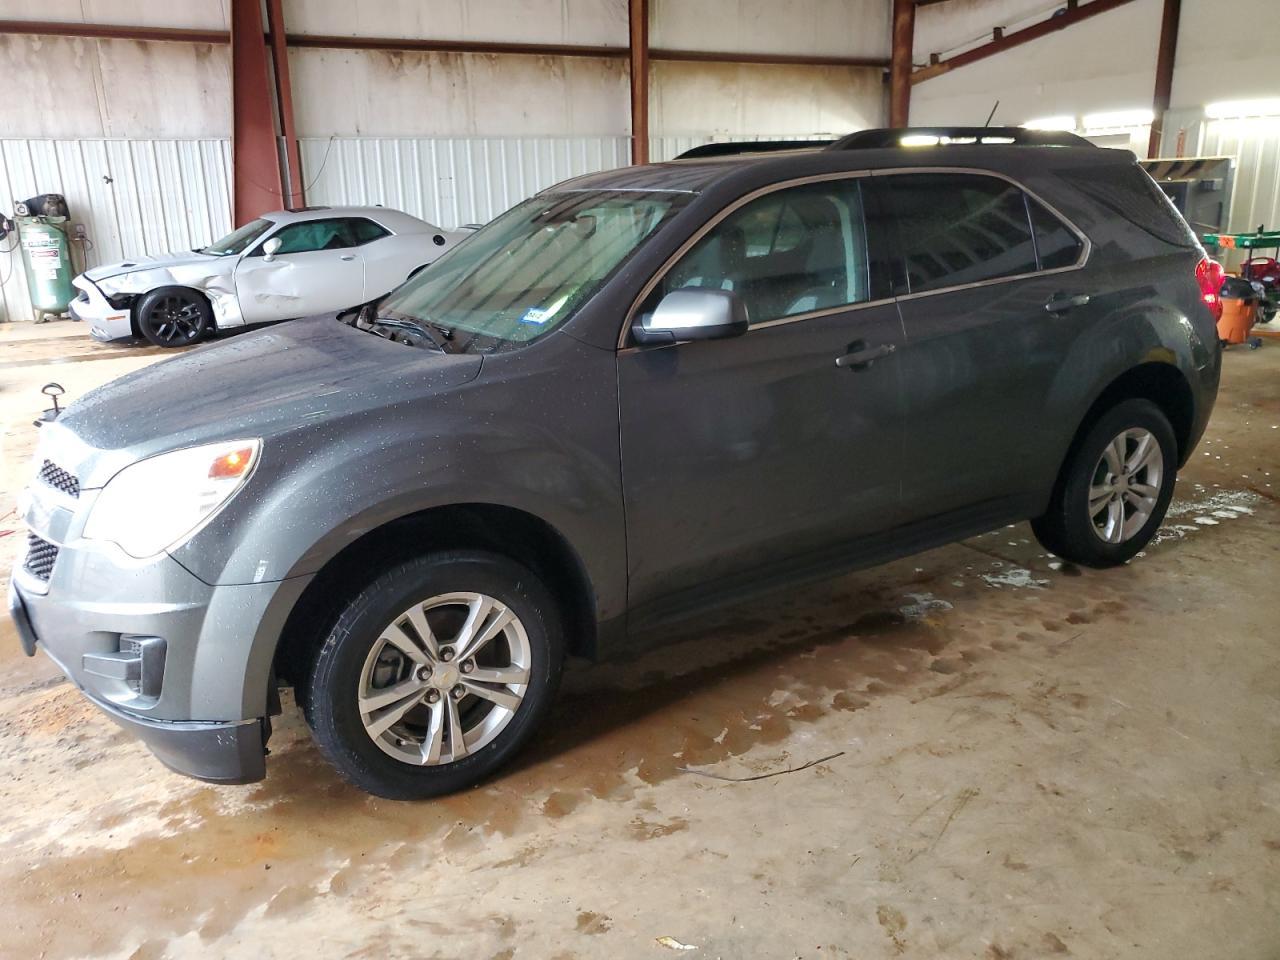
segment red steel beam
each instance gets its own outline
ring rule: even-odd
[[[1068,4],[1066,11],[1025,28],[1005,35],[1001,38],[915,71],[910,77],[910,83],[914,85],[1001,53],[1018,46],[1067,28],[1092,17],[1119,8],[1133,0],[1094,0],[1088,3]]]
[[[231,44],[233,207],[233,222],[238,226],[282,205],[284,194],[276,138],[267,55],[260,0],[230,0]]]
[[[1181,8],[1181,0],[1164,0],[1160,39],[1159,43],[1153,104],[1153,121],[1150,134],[1148,157],[1156,157],[1161,155],[1165,116],[1170,106],[1177,47]]]
[[[0,20],[0,34],[20,34],[105,39],[123,39],[149,41],[163,41],[210,44],[225,44],[229,41],[227,32],[189,29],[128,26],[71,22],[14,20]]]
[[[892,39],[891,50],[889,127],[904,128],[909,124],[913,50],[916,9],[915,0],[894,0],[892,15]]]
[[[267,0],[266,10],[274,73],[277,110],[285,148],[284,154],[287,185],[286,206],[290,208],[300,208],[305,206],[305,195],[299,145],[296,129],[292,100],[288,54],[282,5],[282,0]]]
[[[287,46],[306,48],[387,50],[392,51],[523,55],[625,59],[631,54],[629,48],[619,46],[347,36],[304,34],[286,34]],[[225,44],[230,41],[227,32],[64,22],[0,20],[0,33],[31,34],[88,38]],[[833,66],[887,69],[891,62],[886,58],[825,55],[801,55],[650,48],[650,61],[736,63],[770,65]]]
[[[649,152],[649,11],[648,0],[628,0],[629,30],[629,62],[631,137],[631,159],[633,164],[643,164],[648,162]]]

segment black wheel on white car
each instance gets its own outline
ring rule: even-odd
[[[171,286],[158,288],[147,293],[139,300],[137,308],[137,322],[139,331],[151,343],[165,348],[186,346],[199,341],[213,326],[212,310],[207,300],[199,293],[188,288]]]
[[[565,645],[556,604],[543,584],[526,568],[500,555],[468,550],[429,555],[392,567],[359,592],[345,607],[314,661],[301,702],[319,749],[345,779],[364,790],[389,799],[415,800],[453,792],[477,783],[508,762],[527,741],[548,711],[560,678]]]
[[[1111,567],[1128,561],[1151,541],[1163,520],[1173,493],[1177,467],[1177,441],[1168,419],[1156,404],[1142,398],[1123,401],[1100,416],[1073,450],[1056,483],[1048,511],[1031,523],[1038,540],[1050,551],[1068,561],[1095,568]]]

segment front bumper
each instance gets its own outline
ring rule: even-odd
[[[81,688],[87,698],[110,718],[147,745],[154,755],[175,772],[210,782],[234,784],[255,782],[265,777],[265,721],[251,720],[224,722],[190,722],[149,720],[127,712],[94,696]],[[9,610],[25,652],[30,656],[34,655],[38,641],[21,595],[12,583],[9,592]],[[74,673],[46,648],[46,653],[74,682]]]
[[[119,310],[112,306],[94,284],[82,275],[73,279],[73,284],[81,293],[68,305],[73,318],[90,324],[90,335],[101,342],[126,338],[134,336],[129,310]]]

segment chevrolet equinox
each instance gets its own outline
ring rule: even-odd
[[[1027,519],[1048,551],[1091,568],[1124,564],[1152,539],[1216,398],[1221,358],[1213,320],[1221,271],[1130,153],[1096,148],[1072,136],[1016,130],[913,131],[905,146],[901,131],[862,131],[824,148],[689,159],[591,174],[556,185],[511,209],[392,293],[347,316],[299,320],[159,363],[89,393],[40,430],[34,477],[19,506],[27,530],[8,599],[26,652],[42,648],[93,702],[180,773],[227,784],[261,779],[280,686],[291,686],[322,753],[350,783],[387,798],[424,798],[472,785],[510,760],[546,717],[566,656],[611,657],[679,618],[778,587],[828,577]]]

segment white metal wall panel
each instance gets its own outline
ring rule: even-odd
[[[444,228],[486,222],[539,190],[573,176],[629,164],[629,137],[606,136],[567,138],[357,138],[304,139],[300,141],[307,201],[310,205],[377,204],[398,208]]]
[[[1233,156],[1238,159],[1228,221],[1228,231],[1233,232],[1247,232],[1262,224],[1269,230],[1280,229],[1280,119],[1252,119],[1212,121],[1205,122],[1199,154],[1203,156]]]
[[[228,140],[30,140],[0,139],[0,209],[11,215],[13,201],[44,193],[60,193],[66,196],[73,222],[84,223],[90,244],[72,246],[76,270],[128,257],[204,245],[230,230],[230,148]],[[20,253],[15,247],[8,255],[0,254],[2,320],[31,319]]]
[[[838,139],[846,135],[850,130],[837,133],[780,134],[759,134],[740,136],[719,136],[692,134],[677,136],[650,137],[650,159],[654,162],[670,160],[682,153],[695,147],[718,141],[749,142],[780,140],[803,141],[824,141]]]

